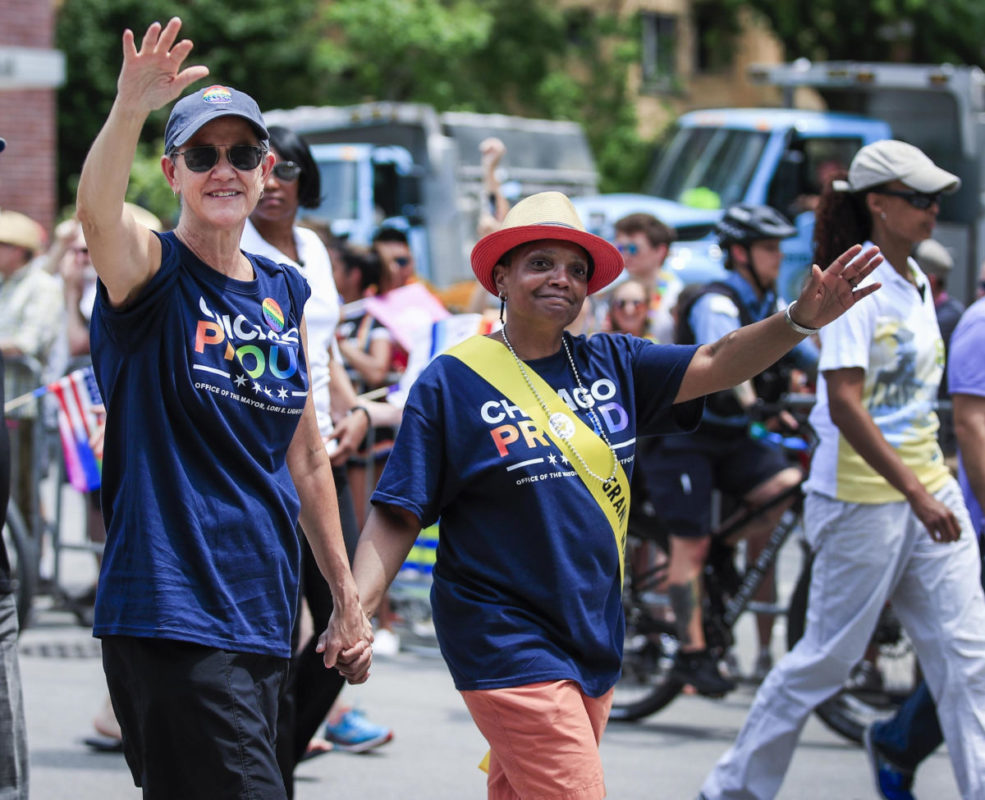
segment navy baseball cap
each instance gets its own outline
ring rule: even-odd
[[[173,107],[166,126],[165,135],[165,152],[170,153],[185,143],[202,127],[213,120],[225,116],[238,116],[250,122],[264,146],[270,138],[263,121],[259,107],[252,97],[233,88],[220,85],[213,85],[182,98]]]

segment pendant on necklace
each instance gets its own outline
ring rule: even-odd
[[[560,438],[565,441],[569,440],[575,433],[575,424],[569,416],[562,412],[555,412],[549,416],[549,424],[553,432]]]

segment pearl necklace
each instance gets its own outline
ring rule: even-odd
[[[604,484],[610,483],[616,476],[619,463],[618,456],[605,434],[602,426],[594,411],[594,399],[584,386],[574,362],[566,338],[562,335],[562,343],[582,397],[586,398],[588,413],[597,431],[613,456],[612,469],[608,479],[598,475],[591,469],[582,455],[570,441],[575,432],[575,426],[570,417],[562,412],[551,413],[529,376],[522,360],[518,357],[509,340],[504,325],[502,332],[504,342],[515,360],[525,381],[548,419],[551,429],[568,447],[589,475]]]

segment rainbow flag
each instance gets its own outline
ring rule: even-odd
[[[43,387],[55,395],[58,401],[58,424],[69,483],[79,491],[91,491],[99,488],[101,481],[101,457],[97,457],[89,443],[90,437],[98,425],[97,411],[93,407],[103,405],[92,368],[84,366]]]

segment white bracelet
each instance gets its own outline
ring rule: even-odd
[[[797,301],[793,301],[790,305],[785,308],[784,317],[787,324],[797,333],[806,336],[816,334],[820,328],[811,328],[800,325],[791,316],[792,309],[796,306]]]

